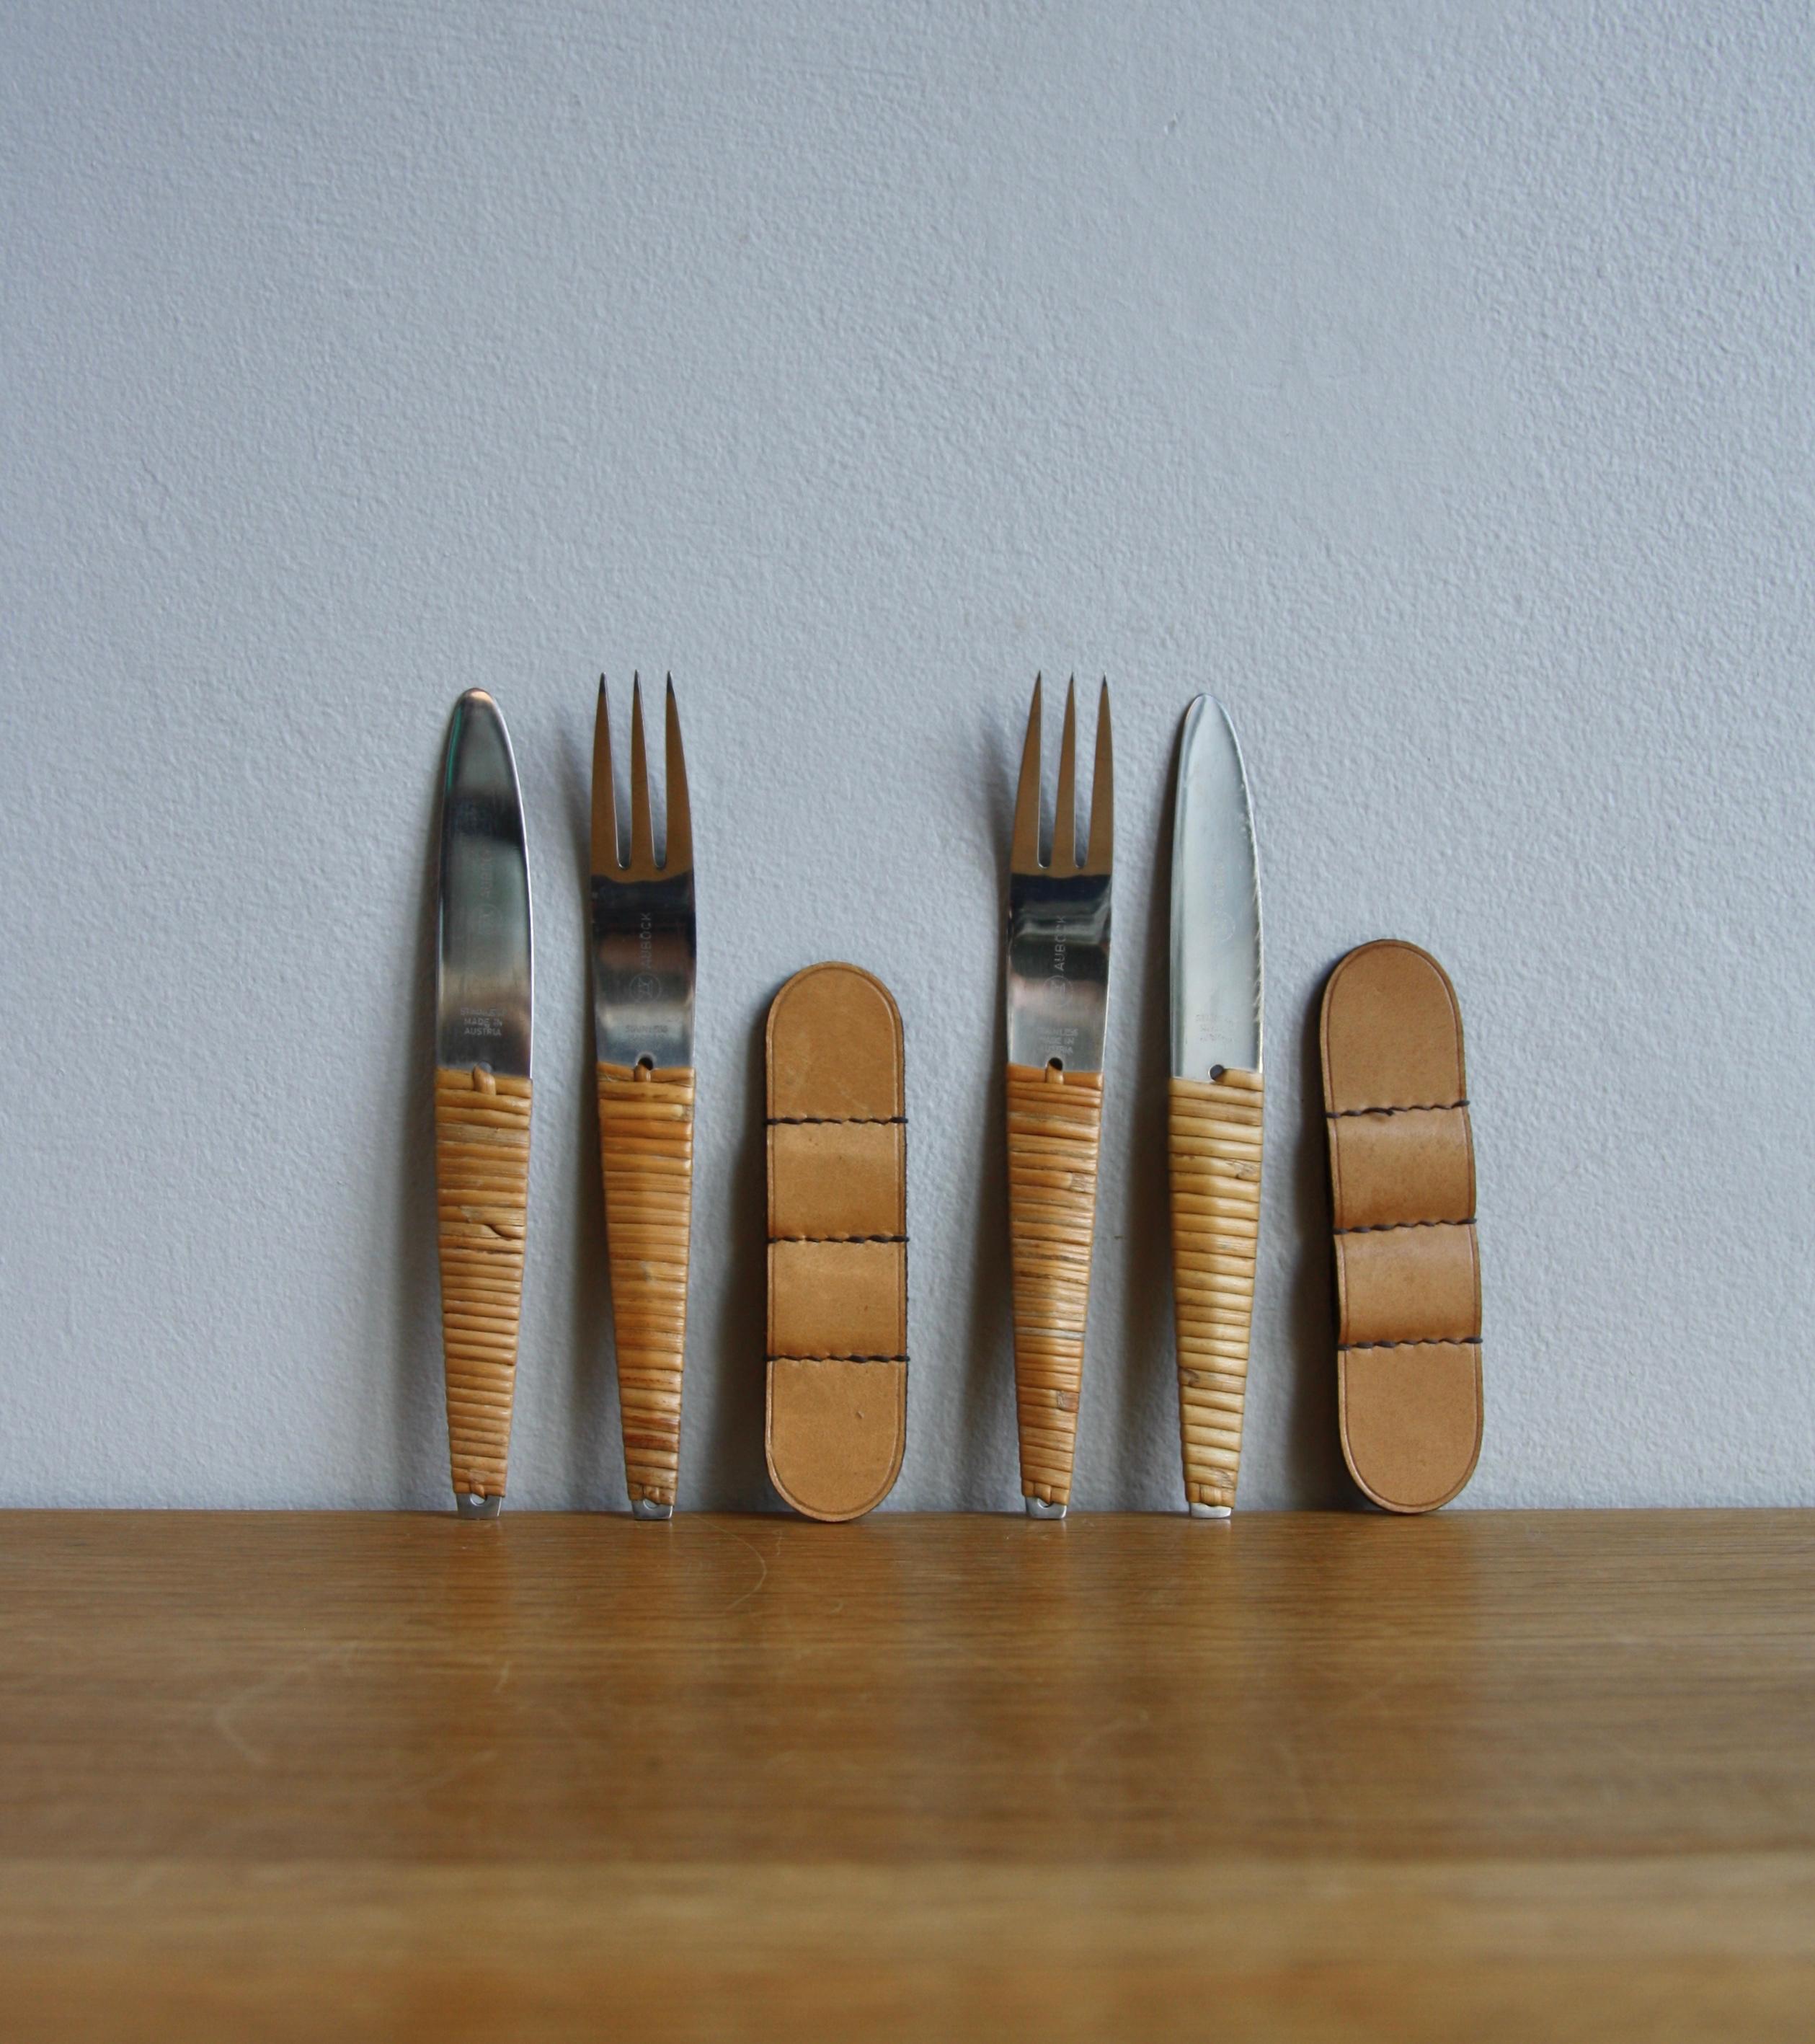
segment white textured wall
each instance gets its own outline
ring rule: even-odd
[[[1177,1500],[1164,1213],[1165,903],[1153,889],[1177,717],[1207,686],[1230,704],[1247,746],[1265,862],[1272,1149],[1244,1497],[1267,1506],[1340,1498],[1313,1005],[1334,958],[1377,934],[1427,944],[1452,970],[1468,1024],[1487,1292],[1487,1435],[1470,1504],[1815,1501],[1811,830],[1812,30],[1801,5],[1148,4],[237,5],[11,0],[0,23],[3,874],[0,892],[0,1502],[428,1506],[445,1497],[428,1137],[434,773],[453,697],[481,683],[504,704],[524,770],[538,916],[537,1100],[527,1316],[510,1490],[526,1507],[623,1502],[601,1247],[583,943],[584,820],[595,676],[674,670],[693,759],[701,906],[700,1139],[683,1501],[762,1504],[761,1016],[777,984],[812,959],[859,960],[897,992],[909,1056],[913,1381],[901,1507],[1016,1506],[1001,1173],[998,923],[1015,759],[1033,672],[1111,675],[1118,717],[1119,861],[1107,1132],[1079,1498],[1153,1508]]]

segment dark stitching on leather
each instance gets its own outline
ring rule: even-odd
[[[904,1234],[835,1234],[815,1236],[804,1235],[779,1235],[769,1237],[772,1243],[851,1244],[860,1243],[897,1243],[905,1246],[910,1239]]]
[[[1332,1232],[1337,1235],[1371,1232],[1395,1231],[1404,1228],[1447,1227],[1472,1227],[1475,1225],[1476,1216],[1470,1216],[1462,1220],[1423,1220],[1333,1229]]]
[[[1416,1112],[1445,1112],[1468,1108],[1471,1102],[1465,1097],[1453,1102],[1360,1108],[1344,1110],[1326,1110],[1326,1118],[1333,1119],[1375,1114],[1391,1115]]]
[[[1365,1343],[1338,1343],[1340,1353],[1358,1350],[1391,1349],[1409,1347],[1445,1346],[1482,1346],[1483,1337],[1478,1335],[1471,1337],[1437,1337],[1404,1340]]]
[[[768,1126],[798,1125],[906,1125],[908,1116],[902,1115],[886,1117],[803,1116],[772,1116],[768,1118]]]
[[[771,1354],[766,1358],[769,1362],[781,1360],[820,1361],[830,1360],[851,1361],[865,1363],[880,1362],[896,1362],[908,1363],[909,1358],[905,1353],[898,1354],[855,1354],[840,1353],[804,1354],[789,1353]]]

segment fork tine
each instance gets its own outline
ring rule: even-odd
[[[1050,866],[1053,870],[1067,874],[1075,872],[1078,863],[1076,848],[1076,707],[1075,676],[1069,685],[1061,738]]]
[[[1114,820],[1114,797],[1111,725],[1109,694],[1106,677],[1101,684],[1097,719],[1088,839],[1088,852],[1083,870],[1090,874],[1107,874],[1111,870],[1113,855]]]
[[[663,873],[673,874],[690,870],[693,865],[690,807],[681,728],[671,674],[667,679],[666,705],[666,801],[667,817]]]
[[[617,874],[620,863],[612,760],[608,706],[605,676],[601,674],[595,724],[592,782],[591,869],[596,874]]]
[[[1023,874],[1039,870],[1039,832],[1041,801],[1042,680],[1037,674],[1026,728],[1015,805],[1011,855],[1011,870]]]
[[[633,676],[631,774],[631,824],[630,871],[638,878],[648,878],[654,870],[645,735],[641,703],[639,676]]]

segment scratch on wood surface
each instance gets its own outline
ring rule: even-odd
[[[1084,1731],[1061,1763],[1061,1771],[1067,1771],[1082,1764],[1094,1746],[1120,1734],[1143,1731],[1151,1722],[1151,1713],[1142,1708],[1118,1715]]]
[[[1295,1810],[1301,1819],[1310,1819],[1313,1815],[1312,1800],[1307,1789],[1297,1752],[1290,1738],[1276,1737],[1272,1743],[1279,1762],[1277,1774],[1290,1789]]]
[[[465,1757],[436,1771],[420,1781],[407,1785],[416,1796],[425,1799],[438,1790],[449,1786],[455,1781],[491,1763],[496,1758],[496,1749],[489,1748]]]
[[[261,1768],[269,1765],[269,1756],[242,1735],[235,1722],[240,1712],[251,1704],[278,1691],[323,1656],[311,1656],[308,1662],[278,1673],[253,1683],[217,1708],[213,1721],[221,1736],[251,1765]]]
[[[748,1550],[757,1562],[758,1572],[756,1580],[731,1601],[724,1608],[723,1615],[727,1615],[756,1595],[766,1581],[768,1572],[767,1563],[754,1544],[742,1534],[727,1528],[732,1538]]]
[[[212,1719],[217,1731],[251,1765],[261,1769],[270,1765],[270,1755],[251,1742],[239,1729],[236,1720],[240,1713],[251,1705],[274,1694],[301,1676],[310,1673],[328,1662],[336,1662],[345,1669],[358,1650],[357,1642],[344,1642],[333,1645],[248,1685],[215,1708]]]
[[[1327,1714],[1331,1720],[1367,1712],[1390,1699],[1398,1699],[1413,1684],[1408,1677],[1396,1675],[1359,1689],[1332,1703]]]

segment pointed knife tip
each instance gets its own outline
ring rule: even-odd
[[[1188,736],[1192,729],[1207,717],[1214,717],[1234,736],[1234,722],[1226,705],[1214,694],[1206,691],[1196,694],[1188,704],[1180,726]]]

